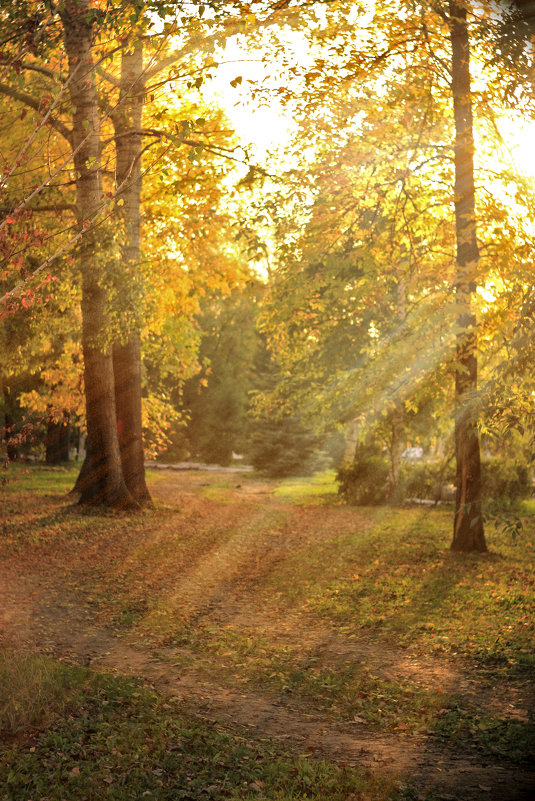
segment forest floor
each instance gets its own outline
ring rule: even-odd
[[[0,699],[0,720],[4,744],[0,749],[0,801],[83,798],[286,799],[488,799],[519,801],[535,797],[534,756],[533,610],[535,527],[528,516],[522,537],[514,544],[505,532],[492,533],[489,554],[461,556],[448,552],[451,509],[357,509],[337,505],[329,480],[278,482],[222,472],[159,472],[150,478],[155,508],[139,515],[87,513],[71,505],[61,492],[73,475],[34,467],[30,472],[20,470],[5,491],[0,536],[0,633],[5,661],[0,662],[0,691],[12,690],[12,701]],[[187,737],[182,730],[180,748],[169,745],[169,728],[163,757],[155,746],[154,724],[143,723],[152,754],[126,758],[127,745],[118,746],[126,706],[129,718],[146,721],[136,704],[143,702],[156,709],[163,729],[175,715],[201,726],[203,747],[211,736],[228,738],[178,777],[174,754],[185,759]],[[113,694],[110,685],[90,685],[95,676],[141,680]],[[53,666],[82,671],[50,681]],[[257,749],[252,756],[231,757],[244,743]],[[196,787],[194,770],[209,772]],[[73,741],[65,734],[64,725],[77,732]],[[104,717],[113,706],[120,719]],[[100,722],[88,724],[88,708]],[[26,667],[39,658],[40,669]],[[40,707],[34,696],[46,696]]]

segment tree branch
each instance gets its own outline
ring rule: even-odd
[[[102,66],[97,66],[96,71],[100,76],[117,88],[120,88],[121,84],[120,85],[120,80],[106,70]]]
[[[71,203],[59,203],[55,204],[34,206],[27,206],[24,211],[31,211],[32,213],[66,211],[76,211],[76,205]],[[14,212],[14,208],[10,206],[0,206],[0,214],[11,214]]]
[[[39,112],[42,111],[42,103],[32,96],[25,92],[20,91],[4,84],[0,83],[0,94],[10,97]],[[65,124],[50,115],[46,123],[55,128],[65,139],[72,147],[72,132]]]
[[[37,72],[53,79],[61,81],[61,75],[54,71],[38,65],[34,65],[21,62],[16,59],[8,60],[4,58],[0,58],[0,66],[13,66],[14,70],[22,69]]]

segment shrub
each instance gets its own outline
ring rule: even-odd
[[[442,488],[445,484],[455,484],[455,469],[451,464],[445,465],[441,460],[439,462],[421,462],[416,464],[412,463],[404,464],[402,470],[402,484],[405,496],[411,498],[415,498],[435,500],[440,500]]]
[[[490,501],[500,504],[511,504],[520,499],[531,495],[533,489],[527,464],[521,461],[506,460],[498,458],[484,459],[481,464],[482,486],[482,497],[484,501]],[[426,462],[418,464],[405,464],[402,473],[402,483],[406,497],[436,500],[440,499],[442,487],[446,484],[456,485],[455,464],[451,462],[444,471],[442,462]]]
[[[510,504],[522,498],[529,497],[533,491],[533,487],[529,472],[528,466],[524,461],[507,460],[495,458],[482,461],[482,491],[484,499],[498,503],[506,502]]]
[[[250,450],[250,459],[254,468],[270,477],[286,477],[312,474],[318,467],[314,460],[314,456],[319,443],[318,438],[304,427],[296,417],[288,415],[278,418],[271,419],[265,418],[257,418],[251,439]]]
[[[373,447],[362,446],[357,449],[353,463],[344,465],[338,469],[336,479],[339,484],[339,495],[348,503],[354,505],[378,505],[387,501],[389,468],[389,461],[379,454]]]

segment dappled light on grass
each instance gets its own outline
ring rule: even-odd
[[[282,754],[268,742],[249,744],[243,736],[233,734],[184,710],[176,699],[164,700],[132,680],[111,676],[86,675],[86,687],[76,695],[76,704],[66,718],[55,715],[34,739],[31,747],[16,746],[0,755],[0,784],[10,801],[27,801],[28,797],[56,797],[59,790],[64,801],[93,801],[103,798],[125,801],[147,797],[167,801],[209,798],[213,801],[242,801],[250,798],[286,801],[301,799],[344,801],[353,794],[364,792],[371,801],[394,798],[394,783],[386,777],[374,777],[360,770],[348,771],[320,760],[311,761],[303,757]],[[79,671],[58,665],[67,686],[78,680]]]
[[[503,535],[497,540],[500,552],[482,556],[459,556],[444,549],[448,521],[446,515],[438,511],[392,510],[371,535],[358,546],[358,551],[347,561],[357,569],[311,599],[311,605],[320,615],[337,620],[343,627],[367,628],[427,650],[448,653],[460,652],[504,664],[529,663],[532,655],[533,629],[533,593],[535,584],[531,564],[533,530],[526,530],[525,541],[515,544]]]
[[[384,744],[395,738],[412,738],[396,751],[396,766],[413,763],[420,738],[430,738],[452,754],[467,749],[522,766],[529,757],[530,727],[525,698],[533,632],[532,525],[527,519],[523,536],[515,544],[502,533],[497,533],[493,552],[483,556],[462,556],[449,551],[449,512],[441,509],[354,508],[323,502],[324,479],[261,483],[252,477],[232,481],[216,475],[166,474],[152,486],[157,508],[138,515],[87,513],[75,507],[65,509],[59,493],[44,504],[24,491],[11,493],[10,544],[1,554],[13,578],[18,572],[39,576],[39,592],[28,599],[28,605],[40,605],[40,624],[58,632],[58,612],[88,628],[94,654],[113,666],[113,642],[125,644],[124,665],[131,664],[134,653],[155,655],[141,659],[139,671],[157,660],[156,678],[181,682],[208,698],[217,686],[231,719],[236,699],[248,699],[246,709],[291,709],[300,721],[299,737],[311,716],[320,718],[324,727],[349,726],[350,739],[373,737]],[[323,737],[323,748],[339,748],[332,734]],[[67,640],[85,633],[74,631],[55,635]],[[31,518],[32,537],[26,536],[23,522]],[[371,798],[387,799],[385,788]]]
[[[274,496],[282,500],[287,500],[293,503],[304,503],[323,504],[336,501],[338,491],[338,486],[335,479],[335,471],[325,471],[311,476],[300,478],[292,478],[286,479],[274,490]]]

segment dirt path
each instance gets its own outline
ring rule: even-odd
[[[24,573],[14,564],[0,587],[0,630],[11,643],[77,664],[139,677],[150,683],[159,693],[180,698],[187,708],[202,717],[247,731],[247,736],[273,739],[298,753],[321,757],[349,766],[360,765],[379,772],[391,772],[404,778],[422,793],[432,789],[442,798],[468,799],[487,798],[499,801],[522,801],[533,798],[534,775],[511,765],[485,762],[476,754],[459,755],[448,750],[428,732],[408,737],[399,732],[378,732],[361,721],[337,721],[302,702],[279,694],[254,692],[213,682],[198,663],[195,653],[183,648],[160,647],[137,639],[134,631],[125,634],[95,623],[95,611],[80,594],[66,591],[68,571],[65,564]],[[306,649],[364,661],[384,675],[417,677],[420,682],[431,687],[440,683],[443,687],[479,697],[480,703],[506,710],[511,717],[524,714],[527,698],[504,688],[489,689],[445,660],[427,659],[365,640],[348,644],[330,630],[303,631],[294,629],[290,619],[278,634],[287,640],[308,638]],[[212,614],[215,607],[235,623],[259,629],[276,625],[271,617],[263,620],[246,595],[240,599],[214,595],[210,600]],[[249,505],[266,505],[281,510],[283,506],[270,495],[270,486],[243,482],[233,491]],[[281,547],[274,535],[270,541],[266,535],[254,544],[244,536],[244,560],[250,562],[253,546],[265,553]],[[171,504],[176,498],[178,478],[172,477],[156,484],[154,493]],[[182,600],[194,604],[197,581],[202,585],[202,576],[193,576],[182,587]],[[204,479],[196,474],[184,494],[182,479],[181,503],[189,491],[193,497]]]

